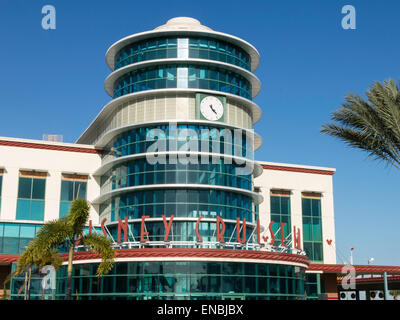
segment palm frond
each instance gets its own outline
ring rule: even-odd
[[[82,244],[97,253],[101,255],[102,259],[97,270],[97,276],[100,277],[104,274],[106,274],[112,269],[114,264],[115,252],[112,246],[112,242],[98,234],[91,234],[83,237],[82,240]]]
[[[54,249],[42,253],[38,258],[40,258],[36,261],[36,265],[37,265],[41,268],[47,265],[51,265],[56,269],[54,270],[59,270],[62,265],[63,261],[63,260],[60,255],[59,250],[55,249]]]
[[[332,113],[331,119],[333,122],[322,126],[321,132],[340,139],[352,147],[360,149],[367,152],[369,156],[377,160],[381,160],[400,169],[400,93],[399,88],[394,80],[390,79],[382,84],[376,81],[366,93],[368,101],[366,101],[358,95],[350,94],[346,97],[346,102],[337,110]]]
[[[67,217],[68,223],[71,227],[75,235],[79,235],[83,232],[84,228],[85,225],[89,218],[89,206],[87,201],[83,199],[79,198],[73,201],[70,207],[69,213],[68,213]]]
[[[43,225],[36,234],[34,240],[36,241],[36,245],[42,249],[39,250],[49,250],[57,248],[63,245],[67,241],[73,241],[74,234],[72,229],[68,222],[67,218],[63,217],[62,219],[50,221]]]

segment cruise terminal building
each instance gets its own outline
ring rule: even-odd
[[[262,139],[252,128],[261,117],[261,108],[252,101],[260,89],[260,81],[254,73],[259,63],[259,54],[251,44],[237,37],[212,30],[193,18],[178,17],[153,30],[131,35],[114,43],[106,52],[106,62],[111,71],[105,81],[105,89],[112,99],[101,111],[75,143],[68,143],[8,138],[0,138],[0,282],[15,268],[15,261],[44,222],[66,215],[72,200],[78,197],[87,199],[90,204],[90,221],[85,232],[98,232],[111,239],[116,250],[114,270],[100,279],[95,276],[100,257],[80,247],[74,255],[74,264],[72,293],[74,299],[271,299],[285,300],[318,298],[337,299],[337,275],[340,271],[336,258],[332,177],[336,169],[256,161],[253,152],[261,146]],[[66,263],[57,273],[55,299],[64,299],[66,287]],[[12,299],[21,299],[23,277],[12,280],[9,290]],[[32,282],[31,299],[41,298],[40,277],[38,273]]]

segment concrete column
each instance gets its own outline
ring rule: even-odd
[[[387,272],[384,272],[384,299],[387,300],[388,300],[389,295],[388,288],[387,276]]]

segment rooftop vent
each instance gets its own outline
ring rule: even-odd
[[[43,138],[41,138],[45,141],[58,142],[63,142],[63,135],[55,134],[43,134]]]

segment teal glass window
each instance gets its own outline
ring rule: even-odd
[[[162,189],[164,190],[150,191],[138,191],[134,193],[125,193],[113,198],[101,206],[100,211],[101,216],[111,213],[114,221],[119,217],[123,220],[126,216],[130,219],[140,219],[142,215],[147,215],[151,217],[157,217],[173,215],[184,217],[198,217],[202,215],[205,218],[215,218],[219,216],[224,219],[236,220],[238,216],[242,221],[244,217],[249,222],[253,222],[252,203],[252,199],[245,195],[237,193],[218,190],[210,190],[188,189],[183,190],[175,189]],[[182,199],[188,199],[184,202],[180,201]]]
[[[41,226],[37,224],[29,224],[7,223],[0,223],[0,254],[21,254],[25,249],[28,245],[30,241],[34,238],[34,236]]]
[[[304,250],[309,258],[313,262],[323,262],[323,250],[322,227],[321,202],[320,195],[313,195],[303,194],[302,201],[303,232],[303,242]]]
[[[168,65],[159,65],[135,70],[127,73],[115,81],[114,94],[114,98],[136,92],[164,88],[195,88],[219,91],[234,94],[248,99],[252,99],[251,86],[250,82],[244,77],[234,72],[221,68],[210,66],[203,66],[187,64],[172,64]]]
[[[179,164],[170,168],[162,164],[158,164],[150,165],[145,158],[134,160],[126,161],[115,166],[103,175],[101,182],[101,191],[105,192],[121,188],[152,184],[162,184],[166,183],[171,184],[196,184],[219,185],[227,186],[249,190],[252,188],[252,175],[241,175],[235,174],[235,170],[239,167],[235,164],[225,164],[222,158],[218,164],[212,163],[212,159],[206,164],[190,164],[185,165]]]
[[[120,157],[132,154],[145,153],[154,142],[149,138],[155,138],[149,135],[156,129],[162,130],[166,135],[170,134],[173,129],[177,132],[176,136],[163,136],[161,131],[157,139],[159,143],[165,139],[165,146],[166,150],[172,149],[174,143],[178,151],[187,141],[176,139],[180,134],[185,135],[183,130],[191,129],[194,132],[193,137],[198,143],[198,150],[204,151],[203,146],[208,147],[209,152],[215,152],[236,155],[249,158],[253,156],[253,146],[251,143],[248,145],[245,132],[242,133],[241,137],[236,137],[234,131],[229,129],[203,125],[196,125],[198,126],[184,124],[180,124],[173,128],[167,125],[161,125],[136,128],[125,132],[116,137],[106,149],[114,149],[110,154],[105,153],[104,156],[109,156]],[[230,132],[232,139],[224,139],[219,137],[227,136]]]
[[[46,173],[21,173],[19,179],[19,180],[16,220],[23,220],[44,221],[45,192],[46,180]]]
[[[76,198],[81,198],[86,200],[87,184],[87,177],[83,176],[79,176],[69,175],[64,174],[61,182],[61,186],[60,207],[59,216],[62,217],[68,214],[70,206],[73,200],[78,199]]]
[[[219,299],[240,297],[244,299],[275,300],[287,300],[304,299],[304,268],[286,265],[236,263],[221,262],[183,261],[159,261],[145,262],[140,261],[136,262],[116,262],[113,269],[107,274],[100,278],[96,277],[97,264],[74,264],[73,269],[72,293],[74,299],[84,300],[111,299],[133,299],[137,300],[150,299],[178,299],[183,297],[193,300]],[[56,299],[65,300],[67,270],[66,266],[62,266],[57,275]],[[43,293],[39,284],[41,279],[32,279],[31,299],[40,299]],[[14,278],[11,287],[11,296],[16,299],[19,288],[23,285],[24,274]],[[50,289],[44,293],[51,295]],[[228,270],[232,271],[227,275]]]
[[[306,280],[305,285],[305,296],[307,300],[317,300],[319,299],[319,295],[322,294],[326,293],[326,287],[325,280],[319,275],[321,274],[306,273],[305,276]]]
[[[278,246],[281,245],[281,236],[283,231],[283,237],[286,238],[291,234],[291,217],[290,196],[290,192],[286,191],[279,191],[271,190],[270,200],[271,220],[275,223],[271,226],[276,238],[274,245]],[[282,230],[281,227],[281,223],[285,223]]]
[[[239,47],[223,41],[210,38],[191,38],[182,39],[172,38],[155,38],[131,44],[121,49],[116,56],[114,68],[116,70],[127,65],[149,60],[170,58],[185,57],[205,59],[219,61],[231,64],[250,70],[250,58],[249,54]],[[179,50],[183,47],[176,44],[182,44],[184,42],[186,48],[190,49],[182,56],[179,55]]]

